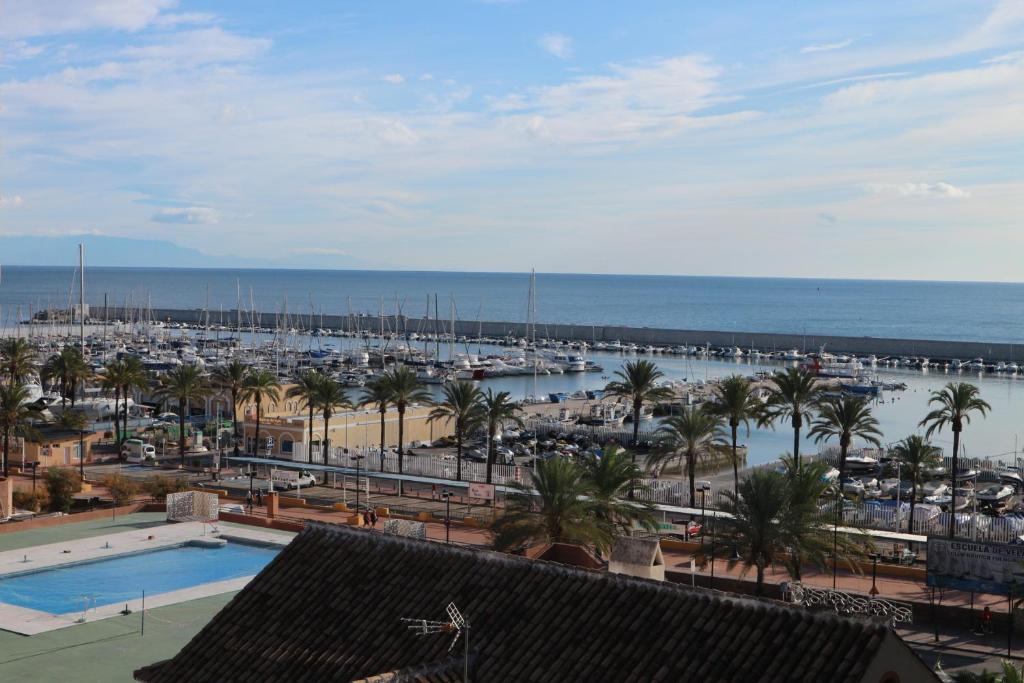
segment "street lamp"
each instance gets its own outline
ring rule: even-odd
[[[877,566],[879,557],[878,553],[873,553],[871,557],[873,561],[872,578],[872,586],[869,593],[872,597],[878,596],[879,592],[876,585],[877,573]]]
[[[696,482],[696,489],[700,491],[701,495],[701,535],[700,544],[703,548],[706,526],[706,516],[705,512],[706,500],[706,493],[710,490],[711,486],[709,481],[704,480]]]
[[[446,544],[450,544],[450,527],[451,523],[450,516],[450,498],[454,494],[446,489],[442,489],[441,497],[445,499],[446,505],[445,518]]]
[[[354,454],[349,457],[356,463],[356,501],[355,505],[357,513],[359,511],[360,499],[360,462],[366,456],[359,454]]]

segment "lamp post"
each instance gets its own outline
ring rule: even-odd
[[[446,544],[450,544],[450,498],[454,494],[446,489],[442,489],[441,497],[445,499],[446,506],[445,517],[445,530]]]
[[[356,463],[356,501],[355,505],[357,513],[359,511],[360,501],[360,462],[366,456],[359,454],[354,454],[349,457]]]
[[[878,595],[879,591],[876,584],[877,574],[877,566],[879,557],[878,553],[873,553],[871,556],[873,561],[872,574],[872,586],[869,592],[872,598]]]
[[[705,511],[706,501],[706,495],[710,488],[710,481],[700,481],[696,483],[696,488],[700,491],[701,497],[701,535],[700,544],[703,548],[706,526],[706,515]]]

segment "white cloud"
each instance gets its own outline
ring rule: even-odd
[[[158,223],[181,224],[217,224],[220,220],[220,213],[214,209],[206,207],[182,207],[178,208],[168,208],[162,209],[152,216],[151,220]]]
[[[21,206],[25,203],[21,196],[17,195],[6,196],[0,195],[0,209],[9,208],[16,208]]]
[[[561,59],[565,59],[572,56],[572,41],[570,37],[560,33],[550,33],[542,36],[538,41],[539,46],[545,51],[552,55]]]
[[[430,73],[424,73],[420,75],[419,80],[424,81],[428,81],[433,80],[434,76]]]
[[[831,43],[806,45],[800,49],[800,54],[805,54],[838,50],[848,47],[853,43],[853,39],[847,39],[842,41]]]
[[[122,55],[131,59],[166,61],[189,64],[194,64],[237,61],[252,58],[266,51],[271,45],[271,40],[263,38],[250,38],[227,32],[218,27],[213,27],[165,35],[146,45],[130,46],[120,51]]]
[[[162,28],[173,28],[183,25],[200,25],[213,23],[217,20],[217,16],[210,13],[191,12],[189,13],[182,13],[160,14],[153,20],[153,25]]]
[[[387,74],[382,77],[384,81],[393,84],[400,84],[404,83],[405,79],[403,75],[399,73],[390,73],[392,74]]]
[[[126,31],[139,31],[154,21],[163,9],[173,7],[177,0],[105,0],[101,3],[79,0],[4,0],[0,13],[0,37],[13,38],[60,34],[95,29],[110,29]]]
[[[964,189],[945,182],[928,183],[921,182],[919,183],[902,183],[896,184],[874,183],[865,184],[864,188],[870,193],[892,195],[902,197],[927,197],[950,198],[970,198],[970,193]]]
[[[46,50],[45,46],[37,45],[31,45],[25,41],[14,41],[0,46],[0,63],[19,61],[35,58],[41,54]]]

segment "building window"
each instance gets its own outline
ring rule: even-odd
[[[289,435],[284,435],[281,439],[280,447],[283,454],[291,454],[293,451],[293,440]]]

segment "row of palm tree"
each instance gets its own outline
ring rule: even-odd
[[[491,388],[485,394],[471,382],[458,381],[444,386],[444,398],[436,403],[428,418],[429,422],[444,421],[451,423],[456,443],[456,476],[460,481],[464,442],[468,435],[481,428],[485,430],[488,438],[488,448],[486,458],[486,482],[491,484],[493,465],[496,458],[497,433],[510,423],[520,427],[524,424],[518,415],[519,407],[512,401],[510,392],[504,391],[495,393]]]

